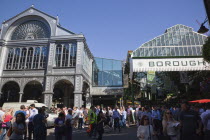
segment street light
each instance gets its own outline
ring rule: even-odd
[[[203,25],[208,21],[207,16],[206,18],[202,24],[201,23],[200,29],[196,32],[201,33],[203,33],[201,34],[208,32],[210,30]]]

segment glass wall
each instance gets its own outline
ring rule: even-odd
[[[95,56],[93,64],[93,86],[121,86],[123,85],[122,80],[122,61],[109,59],[100,58],[96,58]]]
[[[202,46],[205,42],[207,36],[194,32],[192,28],[182,25],[178,24],[170,28],[168,28],[164,34],[153,39],[152,40],[145,43],[133,52],[133,56],[131,57],[157,57],[176,56],[202,56]]]
[[[7,58],[7,62],[5,68],[7,70],[13,70],[30,69],[43,69],[46,67],[47,55],[47,51],[48,53],[47,47],[43,46],[39,47],[35,47],[17,48],[9,48],[9,50]]]

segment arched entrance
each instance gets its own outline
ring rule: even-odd
[[[74,88],[72,84],[72,83],[66,80],[61,80],[57,82],[56,82],[54,86],[53,93],[54,91],[53,97],[53,101],[54,105],[57,104],[59,108],[64,106],[69,107],[73,107],[74,105],[74,95],[73,90],[74,92]]]
[[[42,84],[37,81],[31,81],[25,85],[24,92],[22,99],[23,102],[26,102],[28,100],[37,100],[39,102],[43,102],[43,94],[42,96],[43,89]]]
[[[90,97],[90,89],[89,85],[85,82],[83,82],[83,86],[82,90],[83,94],[82,93],[83,106],[86,107],[86,104],[92,102],[88,100],[90,100],[90,99],[89,95]]]
[[[1,91],[2,93],[1,98],[0,102],[1,100],[0,106],[3,105],[4,102],[18,102],[19,100],[19,95],[20,89],[19,85],[15,82],[14,81],[10,81],[10,82],[5,83]]]

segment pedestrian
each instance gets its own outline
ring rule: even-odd
[[[210,103],[207,103],[206,108],[207,106],[207,110],[201,114],[201,118],[204,126],[204,139],[206,140],[210,140]]]
[[[78,119],[79,117],[78,124],[78,129],[82,129],[83,127],[83,116],[84,118],[83,110],[85,110],[81,107],[79,111],[79,113],[78,117],[79,115]]]
[[[102,140],[102,138],[104,131],[104,123],[106,119],[103,112],[101,111],[100,111],[97,118],[97,131],[99,135],[97,139],[98,140]]]
[[[4,135],[3,134],[2,121],[0,121],[0,140],[3,140]]]
[[[119,133],[121,131],[120,128],[120,122],[119,124],[120,118],[120,114],[118,110],[118,106],[117,108],[116,106],[113,112],[113,117],[112,115],[114,122],[114,129],[115,131],[117,127],[119,129]]]
[[[153,127],[154,126],[150,125],[148,116],[144,115],[141,120],[140,125],[137,130],[137,136],[139,139],[140,140],[154,140],[153,138],[155,134],[154,135]]]
[[[94,106],[91,106],[90,110],[88,112],[88,119],[90,126],[89,124],[89,129],[87,131],[89,135],[89,137],[96,137],[96,124],[97,120],[96,109]]]
[[[29,113],[30,111],[29,115],[30,114],[29,118],[28,129],[28,140],[31,140],[32,139],[32,135],[34,131],[33,119],[36,114],[38,114],[38,110],[35,108],[35,104],[31,104],[30,107]]]
[[[179,131],[180,123],[173,118],[173,115],[171,111],[170,110],[166,110],[164,113],[162,124],[163,126],[163,131],[164,137],[169,139],[170,140],[179,140],[179,133],[178,133]]]
[[[180,118],[181,134],[181,140],[195,140],[199,137],[197,136],[200,135],[202,130],[202,126],[201,119],[198,113],[193,110],[191,110],[189,104],[187,102],[183,102],[185,103],[182,103],[181,108],[182,108],[182,112],[180,114]]]
[[[43,108],[41,108],[38,110],[38,114],[34,116],[33,120],[34,130],[34,140],[46,140],[47,133],[46,122],[47,122],[46,118],[44,110],[45,111]]]
[[[55,140],[59,140],[62,139],[63,136],[65,132],[65,115],[62,111],[60,114],[59,112],[58,118],[56,118],[54,122],[55,130]]]
[[[26,130],[27,132],[27,129],[25,121],[25,115],[21,112],[19,113],[18,114],[17,112],[15,121],[12,125],[12,133],[10,137],[9,136],[10,140],[23,140],[23,137],[25,133]]]
[[[5,139],[6,134],[8,130],[11,126],[11,122],[13,118],[13,108],[11,108],[7,111],[6,112],[2,117],[3,123],[2,121],[3,133],[3,140]]]
[[[153,105],[152,109],[152,113],[151,118],[152,116],[152,122],[155,133],[156,131],[158,136],[160,135],[162,131],[162,127],[161,116],[160,112],[155,105],[154,107]]]
[[[66,120],[65,123],[65,140],[72,140],[72,126],[71,119],[70,118]]]

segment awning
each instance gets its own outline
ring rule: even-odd
[[[189,101],[191,103],[206,103],[210,102],[210,99],[203,99],[199,100]]]
[[[138,72],[155,71],[193,71],[206,70],[210,70],[210,64],[204,61],[203,58],[153,58],[155,59],[147,58],[149,59],[143,58],[144,59],[138,58],[140,59],[132,59],[132,72]]]

